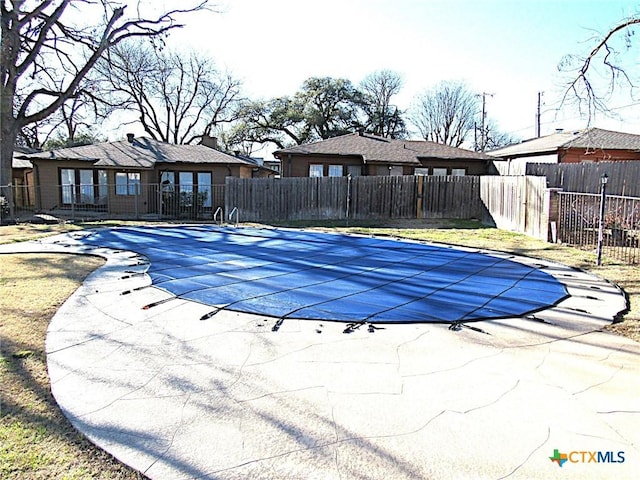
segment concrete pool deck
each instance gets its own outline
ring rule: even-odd
[[[0,246],[0,253],[55,252],[103,255],[107,264],[93,273],[57,312],[49,327],[46,348],[53,395],[74,426],[99,446],[152,479],[306,479],[431,478],[436,479],[637,478],[640,465],[640,343],[601,330],[626,304],[618,288],[593,276],[544,261],[574,296],[534,317],[483,321],[453,330],[442,324],[365,325],[345,333],[345,323],[288,319],[274,332],[274,318],[224,311],[206,320],[199,319],[212,308],[178,298],[144,311],[143,306],[171,297],[165,292],[148,286],[145,260],[131,252],[87,247],[72,233],[39,241]]]

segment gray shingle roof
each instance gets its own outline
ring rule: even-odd
[[[374,163],[378,162],[400,164],[411,164],[420,165],[420,158],[455,160],[459,159],[485,161],[493,158],[488,155],[427,141],[405,140],[391,139],[367,134],[361,135],[353,133],[308,144],[291,147],[274,152],[274,156],[281,158],[287,154],[306,155],[325,155],[358,156],[362,157],[365,163]]]
[[[23,155],[33,153],[39,152],[39,150],[27,147],[15,146],[13,151],[12,160],[12,168],[17,169],[29,169],[33,168],[32,163],[28,160],[21,158]]]
[[[574,148],[620,150],[640,150],[640,135],[626,133],[593,128],[571,132],[562,132],[526,141],[489,152],[492,156],[504,158],[557,152],[559,149]]]
[[[110,167],[139,168],[151,168],[158,163],[222,164],[253,165],[251,162],[202,145],[181,145],[169,144],[146,138],[136,138],[131,143],[127,140],[66,148],[20,156],[25,159],[40,159],[56,161],[73,160],[92,162],[95,166]]]

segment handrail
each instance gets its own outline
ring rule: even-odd
[[[236,216],[236,220],[234,226],[236,226],[237,228],[239,221],[239,212],[238,207],[234,207],[228,216],[228,219],[231,223],[234,212]]]
[[[214,221],[214,222],[218,223],[219,227],[220,225],[221,227],[224,220],[224,213],[222,207],[218,207],[215,212],[213,217]],[[218,221],[218,218],[218,214],[220,214],[220,217]]]

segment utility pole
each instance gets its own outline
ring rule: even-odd
[[[477,122],[474,121],[474,151],[478,152],[479,150],[479,148],[477,134],[478,131]]]
[[[537,108],[536,121],[536,137],[540,138],[541,134],[541,106],[542,102],[541,100],[544,93],[545,92],[542,91],[538,92]]]
[[[493,94],[484,92],[475,96],[482,96],[482,105],[481,128],[481,132],[479,149],[476,145],[476,151],[480,151],[484,152],[487,142],[486,119],[486,97],[488,96],[493,97]]]

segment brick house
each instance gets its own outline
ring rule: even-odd
[[[185,207],[198,207],[198,216],[203,212],[208,215],[216,208],[224,204],[224,183],[227,176],[246,178],[269,176],[275,172],[253,162],[249,158],[230,155],[205,145],[176,145],[128,135],[127,140],[66,148],[29,154],[17,155],[18,159],[31,164],[33,168],[33,185],[28,186],[37,192],[32,206],[41,211],[51,211],[68,209],[127,214],[134,212],[139,215],[165,213],[169,207],[176,212]]]
[[[358,132],[276,151],[272,154],[281,161],[281,176],[288,177],[354,176],[393,175],[480,175],[487,174],[493,158],[488,155],[427,141],[392,139]]]
[[[558,164],[587,162],[640,160],[640,135],[612,131],[596,128],[591,128],[572,132],[559,131],[553,134],[533,139],[488,152],[491,156],[499,158],[496,165],[502,174],[524,174],[527,163],[553,163]]]

